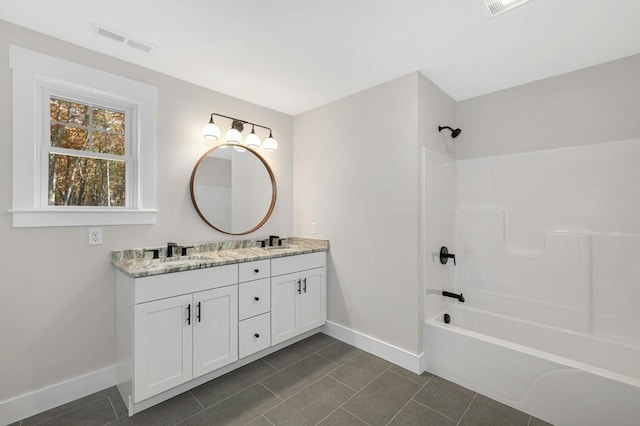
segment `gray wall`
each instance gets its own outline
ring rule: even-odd
[[[75,46],[5,22],[0,22],[0,401],[114,364],[114,271],[110,264],[110,251],[114,249],[161,245],[168,241],[195,242],[230,239],[207,226],[200,220],[191,204],[189,193],[190,172],[200,155],[213,145],[202,138],[201,130],[212,111],[270,125],[279,143],[279,151],[264,155],[274,171],[278,185],[278,201],[272,217],[257,233],[242,238],[265,238],[268,234],[291,235],[293,230],[292,209],[292,118],[288,116]],[[37,228],[13,228],[11,224],[12,150],[11,72],[7,62],[9,43],[153,85],[158,88],[157,132],[158,210],[157,224],[146,226],[103,226],[104,246],[88,246],[87,227]]]
[[[328,281],[328,320],[419,354],[419,307],[416,303],[418,260],[418,192],[417,95],[418,73],[408,75],[294,117],[294,230],[297,235],[311,236],[311,222],[317,222],[318,236],[330,239]]]
[[[581,145],[635,138],[640,137],[640,54],[622,59],[467,100],[458,103],[456,120],[464,132],[456,139],[457,158],[463,159]]]

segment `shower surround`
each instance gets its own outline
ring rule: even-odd
[[[620,141],[446,162],[427,173],[427,195],[438,192],[429,185],[454,173],[457,198],[454,217],[456,268],[446,267],[449,274],[441,287],[465,293],[465,303],[435,301],[438,284],[427,280],[425,340],[426,366],[433,372],[558,425],[607,423],[623,425],[640,420],[640,287],[640,138]],[[451,314],[451,325],[441,322],[444,312]],[[494,356],[505,360],[494,365],[487,365]]]
[[[456,270],[456,287],[466,292],[470,301],[481,298],[502,300],[506,314],[567,329],[627,340],[640,345],[640,212],[640,140],[629,140],[576,147],[458,161],[458,202],[456,225],[459,266]]]

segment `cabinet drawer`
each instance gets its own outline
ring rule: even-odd
[[[266,278],[270,276],[270,260],[268,259],[263,260],[248,262],[239,264],[239,282],[243,282],[261,279]]]
[[[206,290],[230,285],[238,283],[238,266],[235,264],[178,272],[139,278],[135,279],[135,293],[134,300],[136,304]]]
[[[270,331],[271,327],[270,320],[270,312],[262,315],[240,321],[239,326],[239,358],[242,358],[267,348],[271,345],[271,338]]]
[[[270,278],[243,283],[239,285],[239,319],[241,320],[265,313],[270,311]]]
[[[326,252],[316,252],[313,253],[275,258],[271,260],[271,276],[277,276],[326,266]]]

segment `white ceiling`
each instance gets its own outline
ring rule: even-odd
[[[535,0],[495,18],[489,18],[481,0],[74,0],[0,0],[0,19],[14,23],[226,94],[293,115],[414,71],[419,70],[457,101],[635,54],[640,53],[640,0]],[[90,27],[95,23],[158,47],[151,55],[92,34]]]

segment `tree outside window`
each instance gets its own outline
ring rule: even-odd
[[[126,171],[127,165],[126,112],[59,97],[50,96],[49,108],[50,142],[48,160],[48,206],[126,207]]]

